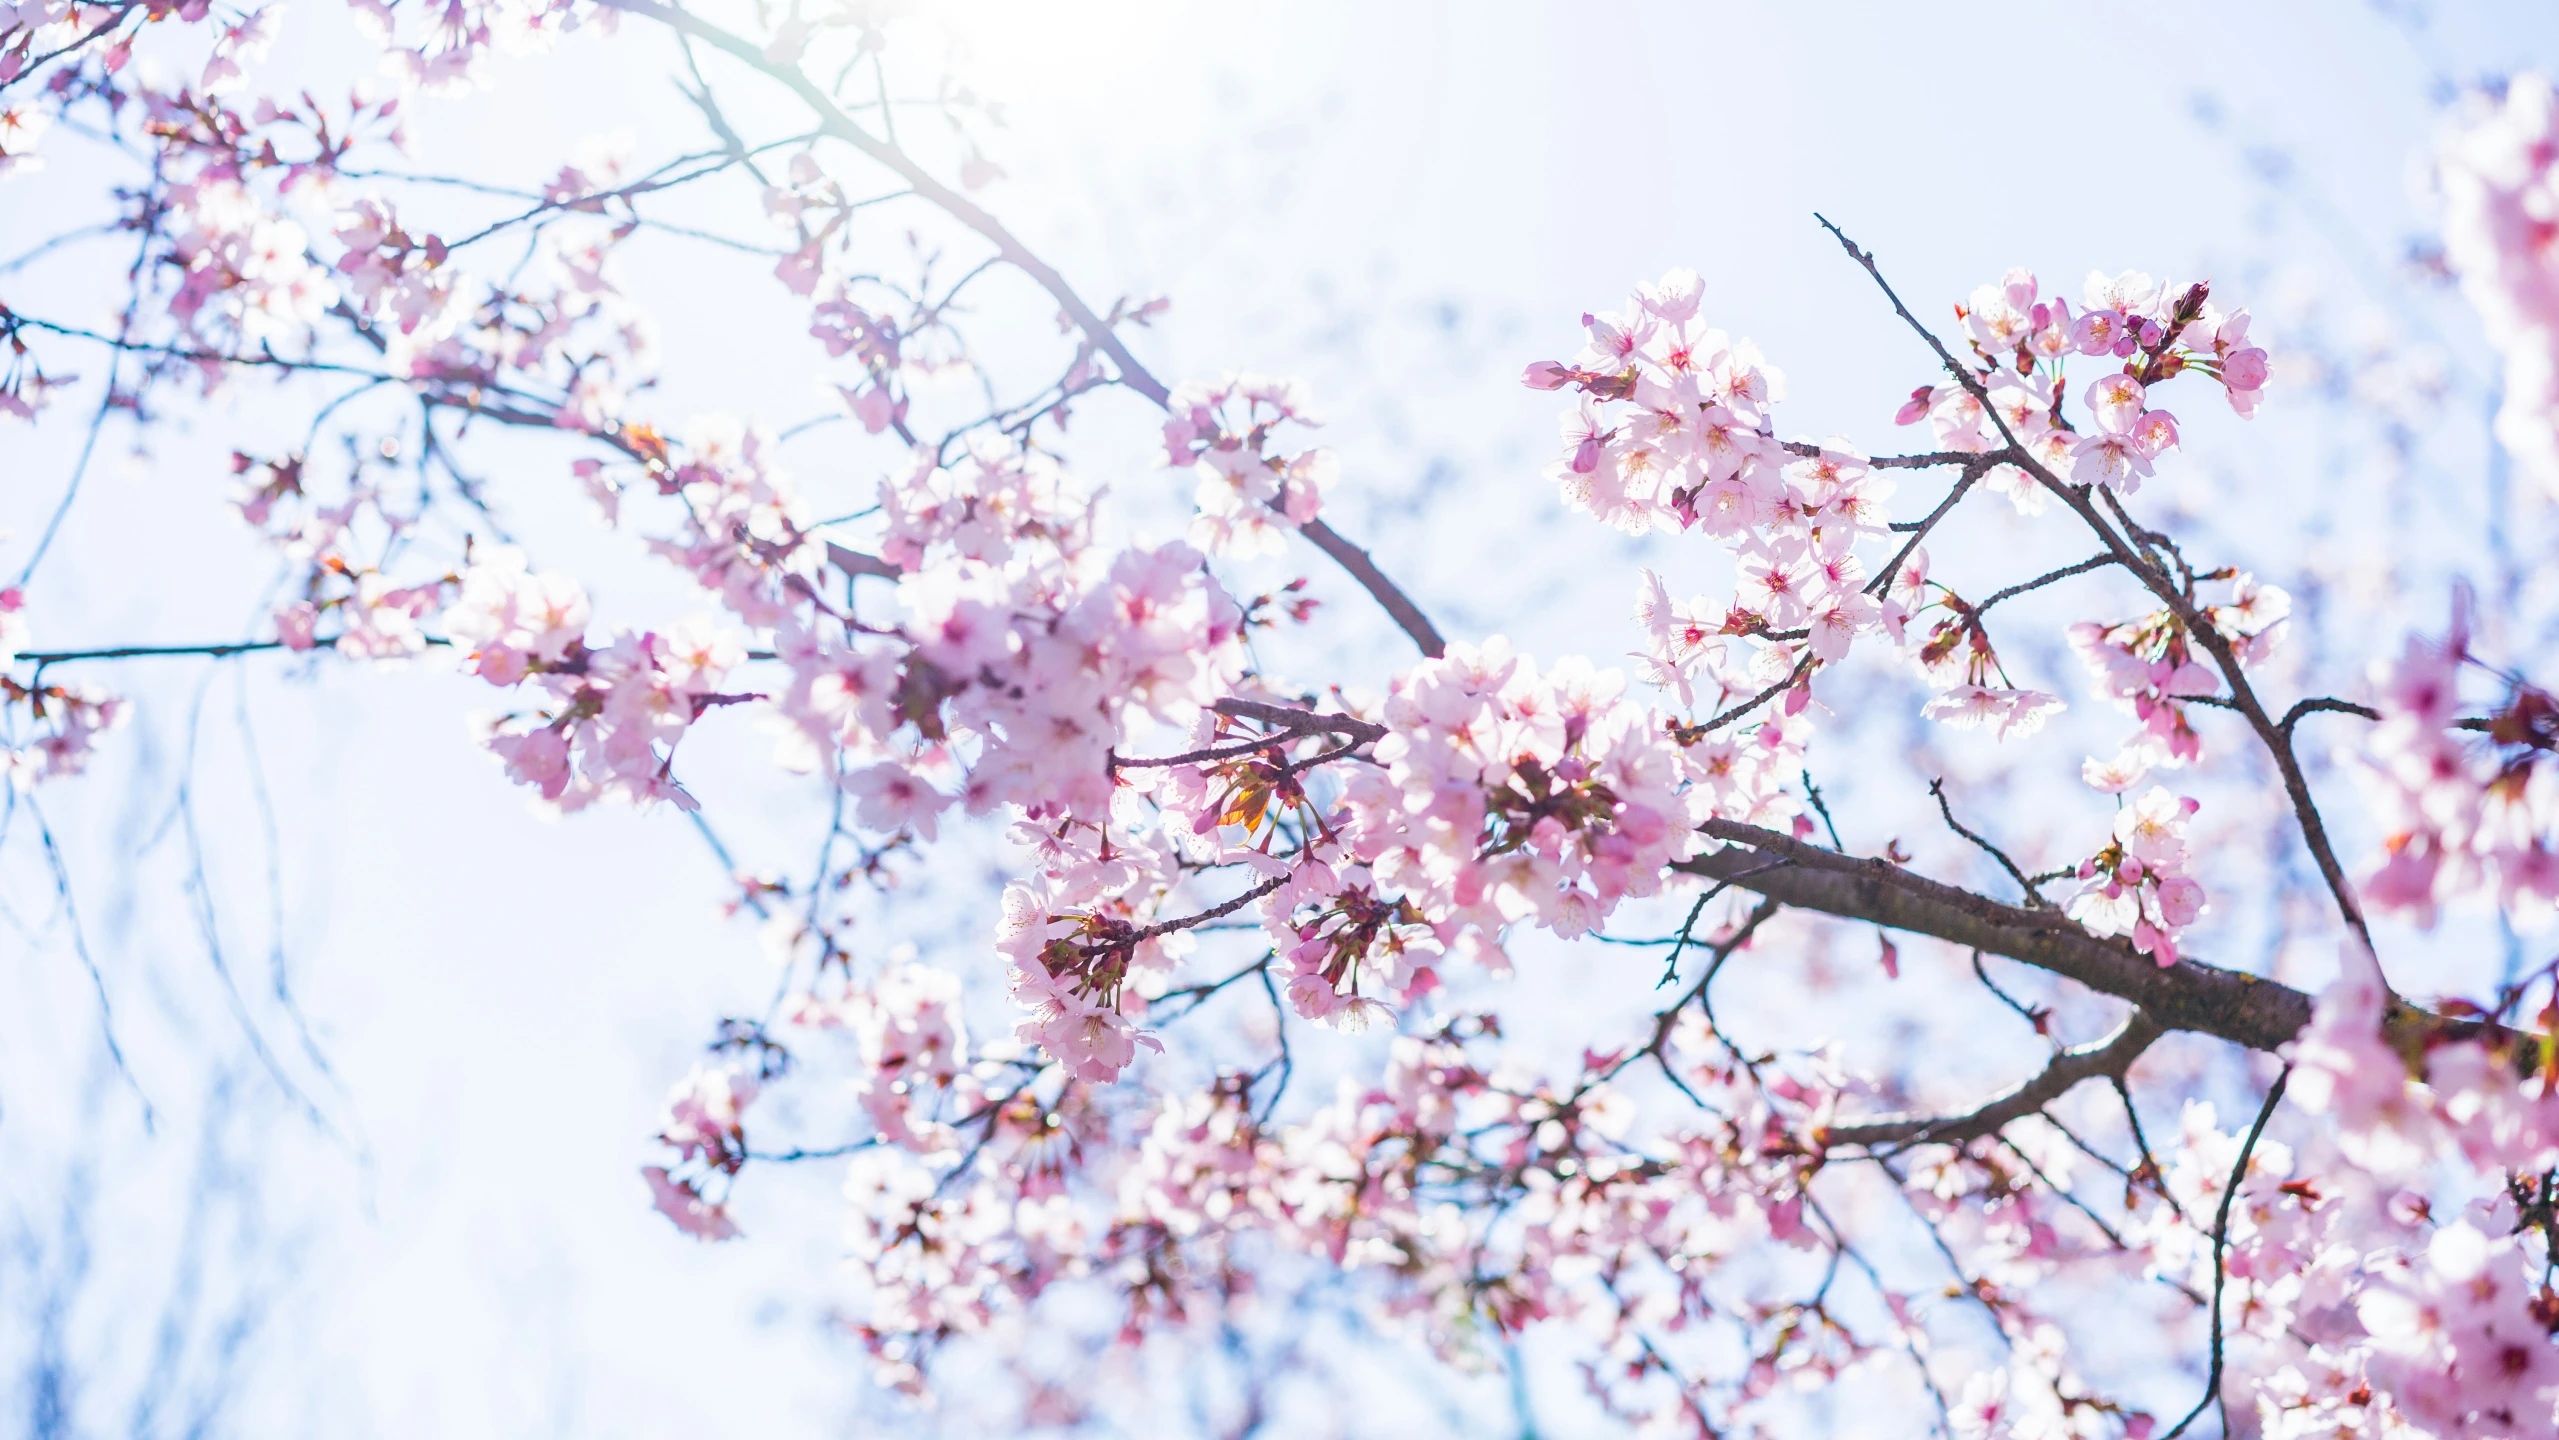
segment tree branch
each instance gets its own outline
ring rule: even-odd
[[[1388,734],[1385,726],[1350,716],[1323,714],[1294,707],[1227,697],[1214,702],[1210,708],[1222,715],[1253,720],[1278,727],[1284,732],[1340,734],[1371,744]]]
[[[881,558],[853,550],[834,542],[827,542],[826,553],[828,561],[851,576],[873,576],[895,581],[903,574],[898,568]]]
[[[2074,576],[2119,563],[2116,556],[2110,553],[2100,555],[2054,570],[2030,580],[1999,590],[1973,609],[1973,616],[1976,620],[1994,606],[2010,598],[2036,590]]]
[[[1172,391],[1132,354],[1111,323],[1091,308],[1060,272],[1037,256],[990,213],[940,181],[895,144],[874,135],[853,120],[826,91],[795,67],[768,62],[761,46],[656,0],[601,0],[607,8],[649,18],[714,47],[790,89],[817,117],[822,131],[848,143],[907,182],[917,196],[945,212],[996,247],[1003,259],[1042,287],[1094,347],[1110,359],[1122,383],[1160,407],[1168,407]],[[1437,658],[1445,643],[1417,605],[1360,550],[1319,519],[1299,527],[1308,538],[1352,575],[1429,657]]]
[[[2246,1138],[2220,1201],[2212,1236],[2215,1273],[2211,1304],[2210,1368],[2203,1397],[2162,1440],[2175,1440],[2219,1397],[2224,1367],[2224,1329],[2222,1302],[2227,1272],[2226,1259],[2230,1213],[2259,1139],[2285,1093],[2292,1066],[2286,1065],[2275,1079]]]
[[[1985,473],[2001,460],[2000,455],[1977,455],[1966,456],[1960,478],[1937,507],[1919,522],[1907,526],[1891,525],[1893,531],[1909,533],[1909,537],[1888,563],[1881,567],[1864,593],[1877,596],[1887,589],[1906,561],[1923,543],[1933,530],[1969,492]]]
[[[2234,708],[2246,719],[2274,759],[2306,844],[2344,919],[2369,950],[2373,945],[2360,906],[2337,858],[2293,748],[2290,733],[2278,727],[2258,699],[2231,643],[2172,578],[2121,536],[2097,509],[2085,488],[2072,488],[2024,448],[1999,412],[1978,375],[1961,363],[1929,328],[1913,316],[1883,276],[1871,252],[1861,249],[1829,220],[1815,217],[1869,274],[1907,325],[1929,345],[1951,376],[1979,401],[2014,455],[2010,461],[2027,471],[2082,518],[2116,557],[2165,603],[2195,642],[2211,654],[2230,689]]]
[[[1675,728],[1674,733],[1682,745],[1693,744],[1710,734],[1742,718],[1765,703],[1804,680],[1817,667],[1814,657],[1807,653],[1799,661],[1789,675],[1747,699],[1704,722]]]
[[[2312,997],[2281,983],[2188,960],[2163,968],[2122,940],[2093,937],[2057,910],[2022,909],[1920,876],[1883,860],[1846,856],[1758,827],[1718,818],[1702,828],[1727,848],[1673,865],[1673,869],[1733,884],[1793,907],[1937,938],[2017,960],[2136,1004],[2164,1029],[2209,1034],[2255,1050],[2274,1051],[2294,1038],[2312,1017]],[[2395,1041],[2442,1037],[2474,1037],[2505,1045],[2532,1038],[2486,1022],[2448,1019],[2393,999],[2385,1019],[2384,1034]],[[1779,869],[1763,869],[1771,859],[1794,862]]]
[[[1982,459],[1982,453],[1970,451],[1940,451],[1892,456],[1867,457],[1864,462],[1869,468],[1892,469],[1970,466]],[[1809,441],[1783,441],[1778,444],[1787,453],[1806,458],[1816,458],[1823,453],[1824,447]]]
[[[1821,1137],[1829,1145],[1904,1148],[1921,1144],[1959,1144],[1990,1134],[2053,1103],[2085,1079],[2121,1077],[2133,1063],[2165,1031],[2146,1014],[2137,1008],[2111,1036],[2084,1047],[2062,1052],[2039,1074],[1966,1113],[1941,1117],[1899,1116],[1828,1128]]]
[[[1445,640],[1417,604],[1377,567],[1369,552],[1341,535],[1320,517],[1302,523],[1299,531],[1354,578],[1386,611],[1429,658],[1441,658],[1445,652]]]
[[[1930,781],[1930,794],[1936,799],[1944,821],[1951,830],[1991,857],[2020,885],[2026,896],[2028,908],[2043,908],[2046,904],[2034,881],[1998,847],[1956,820],[1943,788],[1944,780],[1940,777]]]
[[[183,645],[135,645],[93,649],[19,653],[17,660],[44,666],[65,662],[155,657],[197,657],[214,658],[286,648],[281,640]]]

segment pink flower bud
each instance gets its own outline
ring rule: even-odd
[[[1529,388],[1549,391],[1561,388],[1570,382],[1573,372],[1567,367],[1554,361],[1538,361],[1527,366],[1522,377],[1523,383]]]
[[[2231,390],[2248,391],[2264,388],[2269,376],[2268,356],[2263,349],[2251,347],[2232,352],[2222,360],[2222,379]]]

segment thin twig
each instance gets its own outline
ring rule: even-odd
[[[1677,1017],[1689,1004],[1702,998],[1726,959],[1747,942],[1760,926],[1778,912],[1780,905],[1775,900],[1764,899],[1747,918],[1728,935],[1713,945],[1713,959],[1696,984],[1673,1004],[1657,1014],[1654,1034],[1644,1047],[1620,1058],[1592,1083],[1599,1083],[1611,1079],[1638,1058],[1648,1055],[1661,1058]]]
[[[1704,722],[1692,726],[1676,727],[1674,733],[1682,744],[1692,744],[1736,721],[1806,678],[1816,662],[1807,653],[1787,677],[1737,705]]]
[[[1980,984],[2010,1009],[2021,1016],[2040,1035],[2050,1038],[2047,1032],[2048,1013],[2020,1002],[2009,994],[1990,978],[1983,963],[1983,952],[1976,947],[1971,953],[1971,966]],[[2061,1048],[2058,1041],[2054,1041],[2056,1051]]]
[[[1867,586],[1865,593],[1871,596],[1884,592],[1909,557],[1987,471],[2005,460],[2005,454],[1995,453],[1967,456],[1960,479],[1931,513],[1915,524],[1891,526],[1896,532],[1907,531],[1909,538]]]
[[[1998,591],[1973,609],[1975,620],[2001,601],[2039,589],[2067,578],[2119,563],[2117,557],[2111,554],[2103,554],[2047,573],[2036,578]]]
[[[2246,1138],[2220,1202],[2213,1231],[2213,1247],[2215,1272],[2211,1303],[2210,1365],[2204,1396],[2161,1440],[2175,1440],[2219,1397],[2224,1366],[2224,1331],[2222,1304],[2227,1268],[2225,1262],[2230,1214],[2255,1146],[2286,1089],[2291,1068],[2288,1063],[2276,1078]]]
[[[1955,819],[1944,791],[1944,780],[1940,777],[1931,781],[1930,794],[1936,799],[1945,822],[1954,832],[1980,849],[2000,864],[2019,884],[2026,894],[2026,906],[2031,909],[2043,907],[2046,903],[2030,878],[2002,850]]]
[[[99,1007],[101,1034],[112,1065],[138,1102],[146,1134],[156,1133],[156,1110],[129,1064],[117,1035],[113,1005],[101,969],[90,949],[84,925],[80,918],[69,871],[53,832],[35,797],[30,794],[22,800],[37,823],[41,846],[54,879],[62,914],[69,927],[72,949],[91,982]]]

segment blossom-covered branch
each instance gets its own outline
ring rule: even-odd
[[[2493,997],[2421,1008],[2397,998],[2369,944],[2376,924],[2488,904],[2519,926],[2559,903],[2559,710],[2514,626],[2455,623],[2331,675],[2271,670],[2286,636],[2319,620],[2240,562],[2286,562],[2184,517],[2138,519],[2131,498],[2208,432],[2167,408],[2201,396],[2248,417],[2275,377],[2250,318],[2210,282],[2093,273],[2075,301],[2019,268],[1955,305],[1952,344],[1905,306],[1878,263],[1833,232],[1947,373],[1862,407],[1927,430],[1904,454],[1786,432],[1787,375],[1757,344],[1714,325],[1740,278],[1673,269],[1520,372],[1564,407],[1536,529],[1641,546],[1585,656],[1446,635],[1325,516],[1358,466],[1321,443],[1309,388],[1247,370],[1167,383],[1137,358],[1167,301],[1094,305],[982,197],[1004,179],[997,109],[967,85],[893,86],[907,23],[862,8],[678,7],[655,0],[356,0],[389,80],[269,84],[278,12],[36,1],[0,12],[0,181],[67,156],[99,170],[96,214],[62,222],[131,239],[95,330],[0,305],[0,424],[64,423],[80,455],[51,512],[90,515],[88,456],[110,423],[171,437],[161,464],[226,486],[275,568],[272,605],[247,639],[34,647],[58,576],[0,590],[0,754],[20,787],[71,783],[136,707],[97,683],[149,658],[439,665],[487,706],[467,723],[501,782],[552,813],[611,804],[675,821],[708,842],[775,965],[673,1088],[633,1199],[705,1242],[761,1232],[784,1166],[839,1161],[853,1266],[845,1332],[889,1385],[928,1396],[951,1376],[1011,1375],[1021,1422],[1104,1404],[1110,1355],[1174,1350],[1176,1364],[1265,1340],[1287,1365],[1315,1363],[1271,1297],[1345,1295],[1364,1333],[1408,1336],[1458,1367],[1502,1362],[1533,1331],[1580,1364],[1591,1406],[1619,1429],[1718,1436],[1788,1429],[1802,1394],[1877,1396],[1875,1412],[1971,1440],[2138,1440],[2236,1372],[2264,1435],[2543,1434],[2559,1411],[2559,969],[2520,960]],[[673,46],[697,131],[653,162],[605,147],[540,160],[545,179],[416,173],[403,157],[419,94],[491,83],[501,45]],[[2514,86],[2456,156],[2466,282],[2511,310],[2497,337],[2528,381],[2558,267],[2541,227],[2559,148],[2547,87]],[[669,376],[728,354],[664,353],[629,248],[670,245],[788,310],[791,334],[736,338],[817,387],[821,414],[671,417]],[[789,793],[823,823],[788,864],[744,864],[734,769],[706,747],[769,743]],[[2322,713],[2371,722],[2350,743],[2371,804],[2332,839],[2300,748],[2300,723]],[[1325,553],[1423,654],[1270,572],[1299,534]],[[2026,1024],[2041,1069],[1987,1100],[1970,1064],[1976,1014]],[[2235,966],[2263,934],[2297,953],[2335,942],[2340,976],[2318,994]],[[2055,754],[2080,697],[2131,718],[2112,755]],[[2074,1321],[2136,1313],[2162,1340],[2135,1357],[2073,1344]],[[2271,1098],[2243,1130],[2213,1109],[2282,1057]],[[594,558],[617,544],[661,570],[672,605]],[[1081,417],[1128,406],[1149,438],[1134,458]],[[2279,849],[2308,854],[2326,899],[2296,905]],[[1941,880],[1995,860],[2023,904]],[[282,425],[235,424],[231,398],[257,385]],[[2302,672],[2352,653],[2337,635],[2283,658]],[[2132,1010],[2106,1038],[2070,1049],[2094,1011]],[[2314,691],[2276,718],[2270,676]]]

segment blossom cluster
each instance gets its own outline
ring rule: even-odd
[[[652,1166],[642,1169],[657,1208],[683,1231],[707,1242],[734,1238],[740,1233],[724,1204],[710,1202],[702,1192],[707,1176],[734,1176],[747,1160],[743,1113],[759,1092],[758,1080],[734,1065],[698,1065],[671,1090],[658,1139],[677,1151],[676,1167]]]
[[[2057,476],[2130,494],[2180,438],[2173,414],[2149,407],[2149,388],[2190,369],[2215,376],[2236,413],[2252,415],[2270,372],[2266,352],[2248,341],[2249,313],[2222,314],[2208,301],[2209,285],[2167,286],[2140,272],[2090,273],[2078,312],[2059,294],[2045,300],[2033,273],[2016,267],[1997,284],[1980,286],[1956,312],[1980,368],[1966,381],[1918,389],[1895,417],[1906,426],[1926,418],[1941,448],[1979,454],[2015,445]],[[2090,428],[2079,432],[2063,416],[2066,362],[2072,355],[2125,362],[2120,370],[2101,375],[2082,396]],[[2044,497],[2017,466],[1994,467],[1987,480],[2027,513],[2042,513]]]
[[[2264,1434],[2284,1440],[2347,1434],[2508,1437],[2547,1432],[2559,1419],[2559,1294],[2547,1284],[2545,1244],[2527,1228],[2550,1225],[2548,1176],[2559,1161],[2559,1096],[2536,1050],[2518,1057],[2510,1041],[2442,1035],[2397,1042],[2384,1034],[2389,992],[2369,955],[2355,947],[2291,1051],[2290,1095],[2325,1122],[2295,1146],[2264,1140],[2250,1154],[2230,1211],[2227,1279],[2233,1328],[2265,1346],[2255,1400]],[[2194,1140],[2167,1179],[2189,1216],[2222,1206],[2241,1142],[2212,1128],[2210,1106],[2192,1103],[2186,1121]],[[2213,1257],[2203,1235],[2159,1246],[2161,1266],[2193,1283],[2211,1280]]]
[[[2559,242],[2559,110],[2559,95],[2548,76],[2533,72],[2511,77],[2501,95],[2474,93],[2442,142],[2435,173],[2443,201],[2443,254],[2506,364],[2494,432],[2500,444],[2546,487],[2559,492]]]
[[[1700,849],[1696,828],[1721,802],[1735,809],[1750,775],[1707,772],[1653,714],[1623,702],[1624,677],[1572,657],[1543,671],[1497,636],[1482,647],[1459,646],[1401,676],[1381,712],[1389,732],[1373,751],[1382,768],[1356,770],[1343,789],[1345,851],[1382,886],[1403,894],[1449,943],[1463,925],[1486,939],[1524,920],[1569,938],[1597,929],[1624,898],[1657,894],[1667,865]]]
[[[1702,1324],[1719,1308],[1708,1287],[1720,1262],[1756,1242],[1816,1249],[1802,1198],[1813,1134],[1829,1117],[1835,1089],[1781,1076],[1768,1085],[1700,1024],[1683,1025],[1664,1051],[1680,1077],[1718,1107],[1702,1124],[1667,1135],[1643,1134],[1633,1099],[1595,1074],[1562,1088],[1500,1073],[1483,1052],[1497,1032],[1489,1018],[1463,1016],[1393,1042],[1374,1080],[1347,1079],[1303,1120],[1280,1123],[1256,1112],[1246,1076],[1110,1109],[1099,1091],[1051,1084],[982,1058],[963,1127],[981,1159],[963,1175],[949,1173],[957,1158],[903,1143],[866,1151],[851,1166],[852,1243],[872,1290],[858,1331],[891,1382],[918,1389],[935,1346],[989,1329],[1060,1283],[1093,1273],[1120,1277],[1127,1335],[1223,1308],[1259,1248],[1272,1243],[1370,1278],[1452,1358],[1477,1347],[1486,1328],[1507,1334],[1567,1314],[1601,1317],[1629,1345],[1645,1323]],[[1777,1357],[1743,1386],[1744,1398],[1762,1398],[1805,1376],[1836,1376],[1880,1349],[1839,1332],[1801,1334],[1774,1314],[1753,1324]],[[1611,1406],[1666,1418],[1683,1412],[1679,1388],[1639,1371],[1605,1384]]]
[[[1842,658],[1856,639],[1897,621],[1889,601],[1878,602],[1856,545],[1885,531],[1894,481],[1843,441],[1780,444],[1769,427],[1775,402],[1784,394],[1784,378],[1751,343],[1700,323],[1703,283],[1694,272],[1678,270],[1639,290],[1623,312],[1585,317],[1586,344],[1570,363],[1538,362],[1523,377],[1533,389],[1577,389],[1582,399],[1562,420],[1567,453],[1547,469],[1569,505],[1630,533],[1695,530],[1724,543],[1736,561],[1736,594],[1722,605],[1702,595],[1681,608],[1670,603],[1663,584],[1647,572],[1639,608],[1648,644],[1642,655],[1648,676],[1692,703],[1703,679],[1713,679],[1722,697],[1808,681],[1812,669]],[[1728,636],[1754,640],[1746,655],[1733,655]]]
[[[2155,785],[2137,799],[2119,809],[2109,844],[2077,869],[2084,888],[2069,902],[2068,914],[2094,935],[2129,935],[2137,951],[2150,955],[2165,968],[2179,959],[2178,935],[2206,909],[2203,886],[2186,871],[2192,859],[2185,826],[2198,804]]]
[[[2471,659],[2459,634],[2445,644],[2411,637],[2397,661],[2375,663],[2372,679],[2379,718],[2363,746],[2364,773],[2386,853],[2362,891],[2374,906],[2431,924],[2442,905],[2483,895],[2526,922],[2542,923],[2559,900],[2559,858],[2550,841],[2559,824],[2559,767],[2546,763],[2559,740],[2559,701],[2530,684],[2510,683],[2505,701],[2481,722],[2463,718],[2460,680]]]
[[[1583,399],[1563,423],[1568,454],[1548,469],[1571,505],[1630,531],[1697,529],[1730,545],[1738,591],[1727,605],[1703,596],[1678,607],[1648,571],[1639,612],[1647,627],[1646,673],[1691,704],[1701,678],[1716,678],[1722,697],[1798,682],[1843,658],[1860,634],[1883,633],[1907,647],[1940,693],[1924,707],[1928,716],[1961,727],[1986,725],[2003,738],[2033,734],[2061,701],[2009,679],[1975,608],[1928,578],[1928,554],[1915,543],[1902,547],[1876,582],[1855,547],[1888,532],[1893,478],[1844,441],[1778,441],[1770,421],[1784,382],[1751,345],[1697,323],[1702,281],[1679,270],[1640,290],[1623,313],[1585,317],[1587,343],[1571,362],[1538,362],[1523,377],[1535,389],[1576,388]],[[1896,418],[1906,425],[1928,420],[1945,456],[2007,452],[2017,457],[1984,467],[1979,478],[2032,514],[2045,506],[2043,487],[2024,467],[2129,494],[2178,438],[2175,417],[2150,405],[2150,389],[2189,370],[2214,376],[2240,414],[2252,413],[2268,374],[2264,351],[2247,343],[2248,315],[2215,310],[2206,284],[2167,288],[2136,272],[2090,276],[2081,310],[2058,297],[2042,300],[2036,277],[2020,268],[1957,308],[1979,368],[1961,379],[1915,392]],[[2123,363],[2088,387],[2084,432],[2063,416],[2064,363],[2072,354]],[[1729,665],[1729,636],[1757,641],[1743,665]],[[1936,618],[1913,638],[1908,621],[1933,611]]]
[[[2030,736],[2065,705],[2056,695],[2015,684],[2000,659],[1982,614],[1989,606],[1968,603],[1950,587],[1929,578],[1929,557],[1925,548],[1913,548],[1892,578],[1892,591],[1905,628],[1912,619],[1930,622],[1912,652],[1914,662],[1939,692],[1923,705],[1923,715],[1957,729],[1988,728],[2001,740]],[[1898,631],[1909,641],[1906,628]]]
[[[2199,758],[2202,744],[2187,715],[2190,702],[2219,697],[2224,683],[2198,654],[2202,647],[2176,612],[2163,608],[2133,620],[2113,623],[2081,622],[2068,628],[2068,642],[2102,692],[2141,722],[2139,728],[2109,761],[2089,760],[2083,776],[2093,788],[2118,794],[2138,783],[2153,768],[2185,764]],[[2232,584],[2232,598],[2226,603],[2198,607],[2197,612],[2243,666],[2258,664],[2274,653],[2292,606],[2287,592],[2243,574],[2216,577]]]
[[[1297,382],[1253,376],[1229,376],[1213,384],[1193,383],[1176,390],[1166,403],[1171,416],[1162,428],[1168,465],[1191,468],[1198,478],[1190,542],[1205,553],[1241,559],[1282,552],[1287,532],[1318,517],[1324,494],[1338,479],[1338,463],[1331,450],[1315,446],[1284,452],[1273,441],[1319,424]]]
[[[46,780],[80,775],[85,769],[100,735],[119,726],[130,717],[130,702],[95,686],[25,681],[0,673],[0,710],[6,713],[10,734],[0,741],[0,766],[13,786],[28,787]],[[24,615],[25,595],[16,587],[0,588],[0,672],[14,667],[32,640],[32,631]]]
[[[442,616],[448,635],[469,670],[502,689],[530,683],[542,698],[536,710],[484,721],[487,746],[505,763],[509,776],[564,810],[576,810],[609,795],[637,802],[668,800],[688,810],[697,804],[673,777],[673,752],[689,727],[712,707],[755,697],[723,694],[719,686],[745,656],[735,632],[709,620],[690,620],[661,633],[622,631],[608,644],[590,648],[584,633],[591,607],[575,580],[530,572],[520,552],[500,551],[473,565],[461,578],[460,596]]]
[[[1664,718],[1625,701],[1623,676],[1571,659],[1543,672],[1497,637],[1480,647],[1461,645],[1399,677],[1375,714],[1371,761],[1328,787],[1307,772],[1348,747],[1291,759],[1289,750],[1322,743],[1297,735],[1260,745],[1208,718],[1193,731],[1194,753],[1218,758],[1123,770],[1124,797],[1106,823],[1021,832],[1040,854],[1040,872],[1007,890],[1005,939],[1017,997],[1033,1011],[1020,1033],[1088,1082],[1113,1078],[1149,1040],[1130,1018],[1189,947],[1186,921],[1161,919],[1191,870],[1234,871],[1257,884],[1225,908],[1250,899],[1286,971],[1285,993],[1295,1014],[1340,1028],[1364,1029],[1439,983],[1437,965],[1451,955],[1506,971],[1505,934],[1528,924],[1571,938],[1600,928],[1623,900],[1659,893],[1670,865],[1705,847],[1696,827],[1712,813],[1766,820],[1792,813],[1781,786],[1800,770],[1801,737],[1775,721],[1739,738],[1686,739]]]

